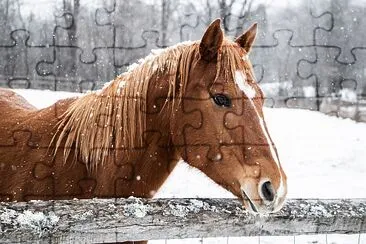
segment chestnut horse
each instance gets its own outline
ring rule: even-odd
[[[256,83],[248,56],[256,35],[257,29],[256,23],[234,41],[225,38],[218,19],[207,28],[201,41],[182,43],[150,55],[98,91],[88,93],[81,97],[62,100],[47,108],[37,110],[22,97],[9,90],[0,89],[0,196],[2,201],[26,201],[32,199],[43,199],[104,198],[133,196],[147,198],[152,198],[180,159],[201,171],[214,181],[241,199],[246,209],[253,212],[266,213],[278,211],[283,204],[287,190],[286,177],[280,164],[276,149],[269,135],[263,116],[263,93]]]

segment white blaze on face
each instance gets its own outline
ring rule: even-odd
[[[258,112],[256,107],[252,99],[255,98],[256,92],[254,88],[246,81],[246,77],[244,73],[242,71],[238,70],[235,73],[235,82],[244,93],[247,97],[254,110],[256,113],[260,126],[265,137],[268,145],[269,146],[272,157],[276,163],[277,167],[280,172],[280,178],[281,176],[279,189],[277,189],[277,194],[280,198],[285,193],[283,184],[282,173],[280,167],[280,163],[276,152],[274,148],[273,143],[268,133],[263,119]]]
[[[255,89],[247,83],[246,79],[246,75],[241,71],[237,70],[235,73],[235,80],[241,91],[242,90],[244,93],[248,98],[248,99],[252,99],[255,97],[256,93]]]

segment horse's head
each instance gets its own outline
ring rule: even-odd
[[[217,183],[224,187],[243,200],[245,207],[249,210],[261,213],[277,212],[283,204],[287,192],[286,179],[278,158],[276,149],[269,135],[263,116],[263,93],[255,81],[251,65],[248,56],[256,35],[257,26],[253,25],[242,35],[233,42],[225,39],[220,24],[220,20],[216,20],[207,29],[201,41],[197,45],[196,52],[191,58],[191,65],[180,68],[180,72],[187,72],[186,82],[181,82],[181,101],[179,107],[176,111],[171,133],[174,146],[178,148],[184,160],[190,165],[199,169]]]

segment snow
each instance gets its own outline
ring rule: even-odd
[[[169,209],[165,210],[164,214],[168,215],[169,214],[179,217],[186,217],[188,213],[189,214],[196,214],[200,212],[201,210],[205,210],[214,212],[221,211],[228,211],[225,209],[218,209],[214,206],[212,206],[205,202],[195,199],[190,199],[188,203],[189,204],[184,205],[173,203],[175,202],[169,203]]]
[[[24,97],[33,105],[38,108],[44,108],[49,106],[53,104],[58,100],[73,97],[84,95],[80,93],[62,92],[56,92],[48,90],[40,91],[41,90],[23,89],[16,89],[18,90],[13,90]]]
[[[343,119],[329,116],[313,111],[278,108],[272,109],[266,107],[264,111],[268,128],[272,139],[276,144],[282,166],[288,177],[288,198],[366,198],[366,185],[364,180],[366,173],[366,152],[365,148],[366,142],[366,124],[353,121],[349,119]],[[181,198],[208,197],[221,198],[234,197],[232,194],[217,185],[202,173],[181,161],[161,189],[157,193],[156,197],[170,197]],[[294,237],[297,243],[366,243],[365,235],[315,235],[317,236],[261,237],[229,238],[205,238],[203,243],[244,243],[267,243],[294,243]],[[15,90],[39,108],[49,106],[57,100],[63,98],[81,95],[76,93],[27,90]],[[182,240],[171,240],[167,243],[201,243],[201,238]],[[137,203],[140,212],[129,212],[137,217],[144,216],[146,210]],[[187,211],[183,208],[173,206],[176,214],[183,215]],[[29,225],[35,227],[40,226],[31,221]],[[314,211],[325,211],[314,206]],[[156,244],[165,242],[153,241],[151,243]],[[37,219],[37,215],[35,215],[29,219]],[[196,202],[197,210],[201,204]],[[3,213],[0,218],[4,218]]]
[[[305,86],[302,88],[304,95],[304,97],[311,98],[317,97],[316,96],[316,91],[314,86]]]
[[[142,201],[136,198],[131,197],[130,199],[134,199],[135,201],[134,203],[128,204],[124,206],[124,215],[127,216],[133,216],[138,218],[142,218],[145,217],[149,210],[148,206],[144,205]]]
[[[45,214],[45,213],[39,211],[33,212],[25,209],[23,213],[19,213],[12,209],[6,208],[0,209],[0,219],[1,223],[8,224],[8,225],[17,226],[21,229],[29,230],[38,233],[42,236],[43,232],[51,229],[59,222],[59,217],[55,215],[52,211]],[[5,229],[0,231],[2,232],[6,231]]]
[[[56,225],[59,219],[58,215],[57,217],[53,212],[51,212],[47,215],[41,212],[32,212],[28,210],[25,210],[23,214],[18,215],[16,220],[19,224],[21,228],[37,230],[35,231],[39,232],[44,229],[50,229],[55,225]]]
[[[342,101],[354,103],[358,102],[357,101],[357,94],[355,90],[351,90],[351,89],[344,88],[339,91],[340,96]]]
[[[281,95],[285,95],[282,93],[286,93],[288,96],[292,96],[293,94],[293,86],[291,81],[282,81],[280,82],[260,83],[259,85],[266,96],[267,97],[273,97]]]
[[[88,210],[84,212],[83,213],[77,214],[70,216],[72,219],[79,220],[86,220],[92,217],[93,215],[93,210]]]

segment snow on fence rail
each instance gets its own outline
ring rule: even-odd
[[[366,233],[366,199],[334,200],[288,200],[283,209],[278,213],[266,216],[252,215],[245,211],[237,199],[144,199],[130,198],[128,199],[102,199],[80,200],[34,201],[23,203],[0,203],[0,211],[1,243],[20,242],[38,243],[77,242],[83,243],[100,242],[119,242],[129,240],[160,239],[226,236],[286,235],[325,234],[335,233],[344,234]]]

